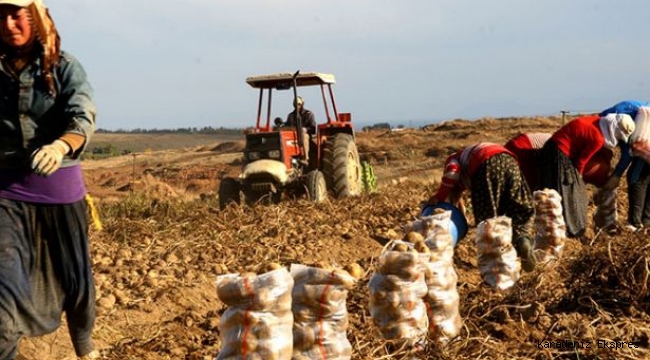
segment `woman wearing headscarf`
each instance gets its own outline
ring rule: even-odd
[[[650,226],[650,165],[643,158],[636,156],[632,156],[630,143],[619,143],[620,151],[620,158],[617,164],[614,172],[610,177],[605,187],[612,189],[617,188],[623,173],[627,170],[626,178],[628,187],[628,229],[635,231],[643,227]],[[634,100],[624,100],[602,111],[600,115],[602,116],[619,113],[628,115],[636,121],[637,114],[640,108],[650,106],[649,102]]]
[[[466,147],[449,156],[445,162],[445,167],[440,187],[434,195],[430,197],[427,203],[433,205],[441,201],[455,202],[465,189],[470,189],[473,214],[477,225],[482,221],[502,215],[511,218],[513,231],[513,244],[522,262],[522,268],[526,271],[533,271],[536,264],[531,241],[531,229],[534,210],[531,192],[523,177],[514,154],[501,145],[484,142]]]
[[[17,355],[17,345],[22,336],[38,336],[55,331],[60,325],[61,314],[65,313],[75,353],[84,359],[98,358],[92,339],[95,316],[95,294],[88,240],[88,206],[85,200],[86,192],[79,158],[94,130],[95,112],[91,88],[83,68],[73,56],[60,50],[58,32],[42,0],[0,0],[0,360],[14,359]]]
[[[516,156],[523,175],[528,184],[531,191],[541,190],[539,183],[540,177],[541,151],[547,140],[551,138],[552,133],[521,133],[509,140],[503,147],[509,150]],[[598,152],[587,164],[585,170],[583,178],[584,182],[589,183],[601,188],[608,179],[605,175],[609,174],[613,152],[605,147],[603,147]]]
[[[635,125],[631,117],[625,114],[610,114],[605,116],[595,115],[582,116],[577,118],[558,129],[545,144],[542,150],[542,156],[540,184],[542,188],[555,189],[562,197],[563,212],[568,237],[580,237],[584,234],[587,223],[587,197],[584,182],[582,176],[589,161],[596,153],[604,147],[612,151],[619,141],[627,142],[629,137],[635,129]]]

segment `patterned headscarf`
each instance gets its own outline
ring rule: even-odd
[[[26,8],[31,13],[34,30],[36,31],[36,39],[41,45],[43,49],[41,69],[49,88],[50,94],[55,95],[54,79],[52,73],[58,63],[60,54],[60,38],[52,19],[47,8],[41,0],[36,0]]]
[[[10,48],[4,43],[0,41],[0,56],[4,58],[7,54],[11,59],[10,65],[15,68],[17,64],[19,69],[29,61],[28,57],[35,56],[41,56],[41,71],[48,86],[49,92],[54,96],[56,93],[52,74],[59,61],[60,51],[60,39],[53,21],[46,7],[41,0],[35,0],[24,8],[28,12],[33,33],[29,48],[21,49]],[[40,44],[40,47],[34,47],[30,45],[35,43]]]

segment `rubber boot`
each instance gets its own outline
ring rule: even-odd
[[[524,271],[529,272],[533,271],[535,267],[537,262],[533,251],[533,247],[530,239],[525,237],[520,237],[514,240],[514,245],[517,253],[521,260],[522,267]]]

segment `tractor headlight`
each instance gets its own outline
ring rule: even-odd
[[[269,153],[268,154],[269,158],[274,159],[280,159],[281,153],[280,155],[280,150],[271,150],[267,152]]]
[[[248,154],[248,158],[250,161],[254,161],[260,159],[261,155],[260,152],[255,151],[253,152],[249,152]]]

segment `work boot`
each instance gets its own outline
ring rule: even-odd
[[[533,247],[529,238],[521,237],[516,239],[514,244],[518,255],[520,257],[523,270],[529,272],[533,271],[535,267],[537,262],[533,251]]]

